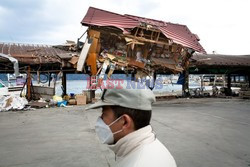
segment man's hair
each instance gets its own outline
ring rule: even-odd
[[[142,110],[127,108],[119,106],[111,106],[112,109],[116,118],[118,118],[123,115],[126,114],[130,116],[134,123],[135,129],[136,130],[137,130],[146,126],[150,124],[151,115],[152,111],[150,110]]]

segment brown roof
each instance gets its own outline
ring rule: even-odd
[[[250,55],[229,55],[211,54],[194,54],[191,58],[192,65],[195,66],[240,66],[250,66]]]
[[[20,64],[28,64],[32,65],[37,64],[44,64],[61,63],[61,59],[60,56],[63,55],[69,55],[70,53],[71,52],[64,51],[53,47],[48,45],[21,44],[11,43],[0,43],[0,53],[1,53],[12,56],[18,60]]]

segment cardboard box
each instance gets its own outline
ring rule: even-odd
[[[69,99],[68,103],[71,105],[76,105],[77,104],[76,99]]]
[[[77,94],[79,95],[76,95],[76,104],[79,105],[86,105],[87,99],[86,95],[81,94]]]
[[[95,96],[95,91],[89,90],[85,90],[82,92],[87,98],[87,103],[92,103],[92,100]]]

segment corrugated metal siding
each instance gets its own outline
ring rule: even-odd
[[[84,25],[108,26],[113,26],[118,28],[122,30],[124,30],[124,28],[131,28],[131,29],[141,24],[140,23],[140,22],[144,22],[152,25],[158,28],[167,38],[172,39],[174,43],[180,44],[186,47],[194,49],[194,50],[202,53],[206,53],[203,47],[202,47],[198,41],[197,37],[184,25],[175,24],[161,21],[152,19],[129,15],[122,15],[103,10],[91,7],[90,7],[87,13],[83,19],[81,23]]]
[[[158,27],[167,25],[165,24],[167,23],[159,20],[158,20],[146,18],[132,15],[126,14],[124,15],[130,18],[138,21],[139,22],[144,22],[151,25],[157,26]]]
[[[106,11],[99,9],[95,9],[97,8],[90,7],[87,12],[81,23],[84,25],[88,25],[105,26],[113,26],[123,30],[126,28],[133,28],[137,26],[138,26],[138,21],[134,20],[122,15]]]
[[[160,21],[152,19],[144,18],[136,16],[129,15],[125,15],[127,16],[134,19],[138,20],[140,22],[144,22],[155,26],[159,28],[166,37],[173,40],[174,43],[180,44],[186,47],[191,48],[199,52],[204,53],[205,53],[205,51],[198,41],[199,40],[196,36],[196,35],[191,33],[187,26],[183,25]]]
[[[198,41],[195,35],[191,33],[189,29],[185,26],[176,25],[170,24],[166,25],[168,26],[161,27],[159,28],[163,33],[165,36],[173,40],[173,42],[180,44],[186,47],[191,48],[197,51],[202,53],[206,53],[205,51]]]

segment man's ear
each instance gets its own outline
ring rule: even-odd
[[[123,116],[123,128],[129,130],[134,129],[134,124],[133,120],[129,115],[125,114]]]

